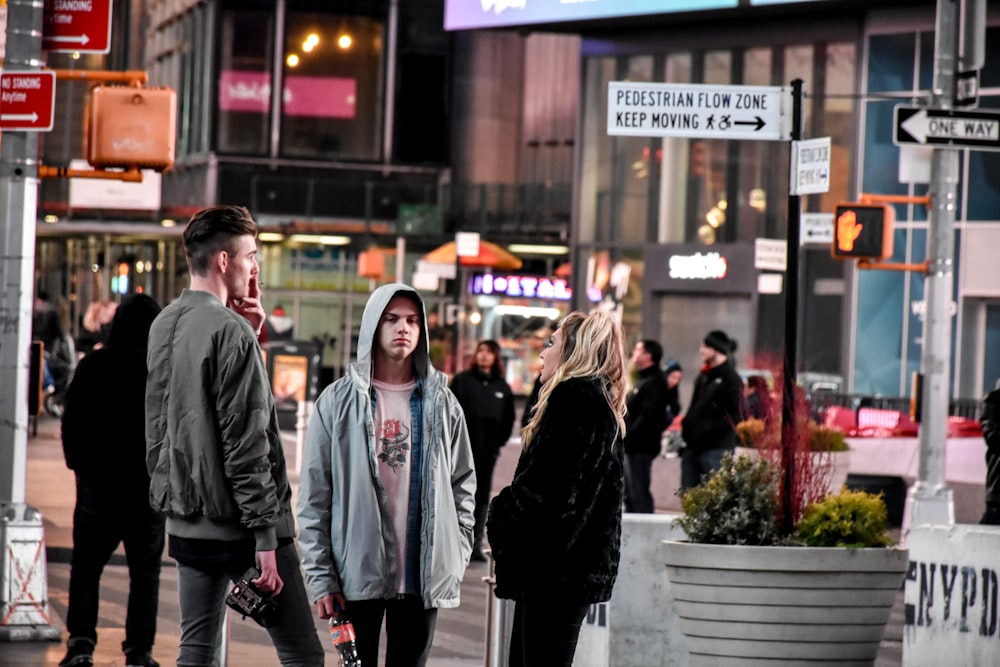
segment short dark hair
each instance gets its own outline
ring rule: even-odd
[[[217,206],[201,209],[192,216],[183,233],[183,242],[190,271],[198,275],[205,275],[208,271],[213,256],[221,250],[231,253],[235,252],[234,240],[239,237],[248,235],[256,237],[259,228],[247,209],[240,206]]]
[[[650,340],[644,339],[641,342],[645,351],[650,355],[652,363],[658,367],[663,357],[663,349],[661,344],[654,340],[648,339]]]

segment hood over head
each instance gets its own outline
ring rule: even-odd
[[[154,299],[144,294],[133,294],[125,297],[115,312],[107,342],[107,346],[138,347],[146,347],[149,331],[153,321],[159,313],[161,308]]]
[[[382,314],[393,297],[400,295],[410,298],[418,307],[421,318],[421,328],[420,337],[413,355],[416,373],[422,380],[426,380],[430,364],[426,310],[424,302],[418,291],[407,285],[400,283],[390,283],[377,288],[371,295],[367,303],[362,317],[358,340],[357,361],[358,372],[364,379],[370,379],[373,368],[373,346],[375,342],[378,325]]]

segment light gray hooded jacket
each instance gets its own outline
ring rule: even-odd
[[[423,438],[420,545],[420,574],[421,594],[426,608],[450,608],[459,605],[460,585],[471,553],[474,518],[475,477],[471,448],[462,409],[447,385],[447,376],[430,365],[425,310],[418,292],[402,283],[383,285],[372,294],[364,311],[359,335],[357,361],[349,366],[347,375],[327,387],[319,397],[308,426],[297,504],[300,548],[308,593],[312,601],[340,591],[349,600],[396,598],[398,563],[387,493],[379,475],[371,394],[374,346],[380,317],[393,296],[402,292],[412,294],[421,305],[423,328],[413,359],[423,390]]]

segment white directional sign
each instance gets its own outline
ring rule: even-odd
[[[720,86],[705,84],[674,84],[609,81],[607,130],[609,135],[632,136],[661,136],[718,139],[790,140],[792,97],[788,88],[759,86]]]
[[[824,137],[815,139],[794,141],[791,152],[790,195],[798,195],[824,193],[829,192],[831,137]]]
[[[803,245],[824,245],[829,246],[833,241],[834,236],[833,231],[833,213],[802,213],[800,216],[800,243]]]
[[[962,110],[929,109],[917,107],[896,106],[894,110],[895,120],[894,144],[898,145],[907,144],[916,144],[932,146],[939,145],[987,150],[1000,150],[1000,112],[990,112]]]
[[[754,265],[756,269],[761,270],[784,271],[787,266],[787,241],[783,239],[776,239],[756,238],[755,243]]]

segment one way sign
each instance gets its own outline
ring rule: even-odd
[[[962,110],[948,110],[901,106],[895,106],[894,141],[895,145],[914,144],[931,146],[942,145],[958,148],[969,148],[985,150],[1000,150],[1000,113]]]

